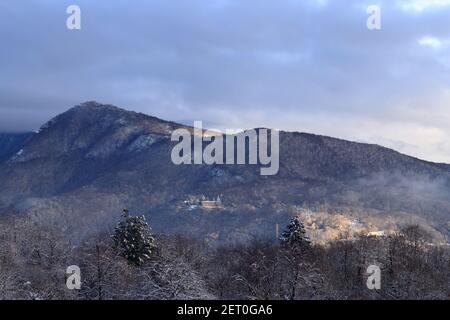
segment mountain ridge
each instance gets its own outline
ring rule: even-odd
[[[106,110],[124,114],[130,114],[139,117],[144,117],[150,120],[166,124],[171,126],[174,128],[187,128],[191,130],[193,127],[172,121],[163,119],[143,113],[124,109],[111,104],[103,104],[96,101],[87,101],[77,105],[54,117],[46,123],[39,129],[38,133],[47,128],[51,122],[57,121],[60,117],[74,113],[80,110],[87,110],[94,111],[96,110],[102,112]],[[389,148],[379,144],[366,142],[362,142],[338,138],[331,136],[306,132],[282,130],[280,132],[288,134],[304,135],[311,138],[328,139],[345,143],[360,144],[358,145],[371,146],[381,148],[391,152],[395,152],[401,155],[433,165],[436,165],[442,168],[450,169],[450,164],[446,163],[430,161],[406,154],[391,148]],[[30,132],[21,132],[15,133],[1,132],[0,130],[0,135],[23,135],[31,137],[36,133]],[[253,128],[253,130],[264,129],[268,129],[270,128]],[[170,131],[165,132],[165,134],[169,135]]]
[[[4,191],[0,196],[0,212],[18,212],[31,215],[38,221],[57,223],[74,229],[67,232],[77,237],[89,236],[89,230],[112,224],[118,216],[114,214],[124,207],[146,214],[159,232],[184,232],[208,238],[230,241],[248,237],[252,234],[268,234],[276,223],[284,223],[302,207],[326,205],[332,208],[355,208],[363,213],[377,211],[371,215],[399,217],[405,214],[413,220],[421,221],[445,236],[448,232],[446,225],[450,215],[450,170],[444,165],[421,160],[378,145],[361,143],[312,134],[280,131],[280,170],[278,175],[271,177],[261,177],[255,166],[197,165],[174,166],[170,159],[170,152],[174,145],[170,140],[170,133],[176,128],[193,128],[146,115],[95,102],[85,102],[55,117],[46,124],[21,147],[22,152],[0,162],[0,177],[4,183]],[[192,209],[184,204],[187,198],[215,198],[222,196],[225,207],[215,210]]]

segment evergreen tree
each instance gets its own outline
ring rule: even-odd
[[[302,249],[310,246],[310,241],[306,234],[306,230],[303,223],[300,221],[299,217],[294,217],[291,221],[286,230],[282,234],[280,240],[283,245],[295,251],[298,251]]]
[[[156,242],[146,221],[144,216],[130,216],[128,210],[124,209],[123,212],[123,220],[116,226],[114,235],[112,236],[115,246],[119,253],[131,263],[138,266],[142,265],[152,257],[156,251],[157,247],[155,242]]]

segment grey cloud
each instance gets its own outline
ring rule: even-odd
[[[442,94],[450,82],[448,68],[441,62],[450,50],[447,46],[439,52],[418,45],[417,40],[427,35],[450,40],[450,6],[416,13],[399,10],[394,1],[378,1],[382,9],[382,31],[371,32],[366,29],[366,7],[375,1],[346,0],[308,1],[239,0],[139,1],[76,1],[82,10],[82,31],[68,31],[65,27],[65,9],[72,1],[19,1],[5,0],[1,5],[0,36],[3,43],[0,52],[0,130],[34,130],[48,118],[84,100],[99,100],[173,120],[196,119],[225,126],[282,126],[287,114],[292,120],[284,123],[289,129],[304,130],[292,124],[296,119],[320,117],[324,122],[309,125],[310,130],[358,140],[368,138],[358,131],[365,125],[355,126],[355,131],[350,134],[337,127],[332,130],[325,123],[327,118],[346,117],[349,122],[380,121],[396,123],[406,122],[446,130],[440,121],[422,123],[420,118],[410,116],[424,108],[422,101],[430,101],[426,108],[437,118],[442,118]],[[402,140],[391,131],[383,139],[411,143]],[[429,154],[428,158],[444,158],[444,154]]]

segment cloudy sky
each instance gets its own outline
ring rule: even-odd
[[[450,163],[450,0],[166,0],[95,0],[0,0],[0,131],[35,130],[50,118],[83,101],[94,100],[184,123],[201,120],[213,128],[247,128],[260,126],[322,134],[353,140],[380,144],[423,159]],[[367,7],[374,4],[381,7],[382,30],[371,31],[366,28]],[[66,25],[66,9],[71,3],[81,7],[81,30],[67,30]]]

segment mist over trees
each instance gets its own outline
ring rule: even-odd
[[[415,225],[406,227],[398,233],[384,237],[369,237],[362,235],[355,239],[348,239],[344,236],[326,245],[314,244],[308,239],[304,225],[298,218],[294,218],[282,234],[280,241],[256,239],[246,244],[224,245],[214,248],[201,241],[177,235],[155,235],[142,217],[129,215],[127,211],[115,230],[93,236],[79,243],[72,243],[56,228],[39,226],[25,216],[3,217],[0,222],[0,299],[87,299],[91,300],[120,299],[254,299],[264,300],[333,299],[450,299],[450,251],[448,246],[438,246],[430,244],[426,231]],[[381,290],[371,290],[366,287],[368,265],[378,265],[381,269]],[[80,266],[81,273],[81,290],[69,290],[66,285],[67,276],[66,269],[72,265]]]

